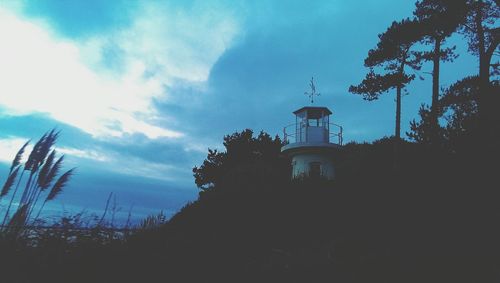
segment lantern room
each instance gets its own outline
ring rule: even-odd
[[[296,119],[296,126],[297,142],[308,142],[306,141],[315,142],[329,142],[329,130],[328,132],[329,124],[329,117],[332,113],[328,108],[324,107],[304,107],[294,112]]]
[[[342,127],[336,124],[330,122],[330,116],[332,113],[327,107],[303,107],[293,112],[296,119],[295,123],[284,128],[284,134],[285,142],[290,143],[316,143],[329,144],[331,143],[341,145],[342,143]]]

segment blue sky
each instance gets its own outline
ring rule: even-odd
[[[100,213],[110,192],[115,194],[122,219],[131,207],[135,219],[163,210],[170,215],[198,195],[191,173],[192,167],[201,163],[209,148],[220,148],[223,135],[248,128],[277,135],[293,118],[291,112],[309,103],[303,94],[308,88],[308,81],[314,75],[320,95],[316,103],[333,109],[335,122],[344,126],[346,141],[370,141],[394,133],[394,96],[391,92],[371,103],[347,92],[349,85],[358,83],[366,72],[363,61],[368,51],[377,44],[377,35],[385,30],[392,21],[411,16],[414,0],[308,1],[140,1],[125,0],[107,1],[88,0],[76,1],[8,1],[0,1],[0,172],[3,178],[10,161],[21,144],[28,139],[35,139],[54,126],[63,131],[57,149],[67,157],[66,167],[78,166],[77,174],[62,196],[47,208],[47,215],[59,215],[64,210],[71,212],[83,210]],[[420,104],[429,102],[431,89],[430,66],[425,65],[421,73],[427,80],[412,82],[403,101],[402,128],[408,130],[409,121],[415,118]],[[466,53],[466,45],[459,35],[449,40],[449,44],[456,44],[461,55],[457,61],[442,66],[442,87],[446,86],[458,79],[476,72],[477,60]]]

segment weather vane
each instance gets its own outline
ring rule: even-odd
[[[312,77],[310,81],[309,87],[310,86],[311,90],[312,91],[308,92],[303,93],[308,96],[310,99],[312,105],[314,102],[314,96],[321,96],[319,95],[321,94],[316,92],[316,88],[314,82],[314,78]]]

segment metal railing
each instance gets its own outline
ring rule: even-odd
[[[302,142],[307,142],[307,129],[310,127],[307,123],[303,125],[297,124],[291,124],[284,127],[283,131],[285,144],[295,143]],[[336,144],[341,145],[343,144],[343,127],[337,124],[331,123],[327,123],[328,127],[324,127],[325,131],[328,131],[327,135],[329,143],[336,143],[333,141],[337,140]],[[303,138],[301,134],[303,130],[305,134],[304,134]]]

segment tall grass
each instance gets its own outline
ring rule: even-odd
[[[26,142],[17,153],[14,158],[10,168],[9,173],[0,193],[0,198],[7,197],[10,193],[10,199],[0,229],[0,231],[5,232],[9,231],[17,233],[30,222],[35,223],[37,218],[39,217],[46,203],[55,199],[63,190],[74,173],[75,168],[69,170],[62,174],[58,177],[64,159],[63,155],[56,160],[57,151],[53,148],[60,134],[53,129],[42,136],[35,144],[28,157],[23,164],[23,158],[26,148],[31,141]],[[40,200],[43,201],[39,207],[36,217],[32,217],[35,209]],[[11,209],[15,210],[11,214]],[[14,189],[11,194],[12,187]]]

